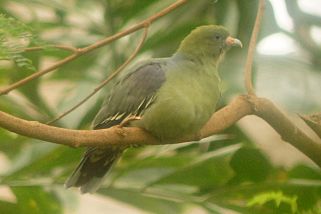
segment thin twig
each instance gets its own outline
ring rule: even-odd
[[[153,15],[139,23],[132,26],[125,30],[108,37],[86,47],[77,49],[77,51],[63,59],[44,69],[40,70],[33,74],[8,86],[0,90],[0,95],[4,95],[17,88],[22,86],[30,81],[56,69],[61,66],[70,62],[76,59],[82,55],[88,53],[92,51],[108,44],[120,38],[130,34],[136,31],[145,27],[153,22],[169,13],[175,9],[186,3],[189,0],[179,0],[174,3],[154,15]]]
[[[258,35],[260,28],[263,16],[265,7],[265,0],[259,0],[259,2],[257,14],[254,26],[252,33],[248,51],[245,67],[245,75],[244,73],[245,79],[245,86],[248,94],[253,95],[255,95],[255,92],[252,81],[252,70],[253,60],[256,48],[256,44]]]
[[[78,103],[74,106],[60,115],[54,119],[48,122],[47,123],[47,124],[51,124],[59,120],[73,111],[83,104],[99,91],[101,89],[124,69],[136,56],[143,45],[144,42],[148,34],[148,25],[146,25],[146,27],[144,29],[144,33],[141,40],[138,45],[134,51],[126,61],[120,66],[106,79],[99,84],[94,90]]]

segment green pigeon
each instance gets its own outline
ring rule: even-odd
[[[220,96],[220,78],[218,72],[218,66],[225,52],[232,46],[243,46],[238,39],[232,38],[225,27],[214,25],[199,26],[185,37],[177,50],[170,58],[154,58],[146,60],[135,65],[127,71],[113,87],[107,95],[105,100],[93,123],[94,129],[102,129],[121,124],[145,129],[162,142],[172,141],[188,134],[195,133],[206,123],[214,112]],[[96,191],[109,170],[128,146],[111,145],[104,148],[89,147],[85,153],[83,158],[66,183],[66,187],[79,187],[82,193],[91,193]]]

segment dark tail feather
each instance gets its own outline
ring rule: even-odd
[[[92,193],[96,191],[99,187],[102,182],[104,177],[109,170],[118,159],[121,155],[124,149],[117,147],[110,147],[105,149],[89,148],[84,155],[84,156],[79,164],[72,174],[65,183],[65,187],[68,188],[73,186],[76,187],[80,187],[81,193],[88,193],[86,192]]]

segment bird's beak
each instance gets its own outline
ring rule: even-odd
[[[237,46],[241,48],[243,47],[243,45],[241,41],[237,39],[230,36],[229,35],[225,41],[226,45],[230,47],[233,46]]]

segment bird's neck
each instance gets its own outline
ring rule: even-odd
[[[179,50],[172,56],[179,59],[188,60],[196,63],[213,67],[217,67],[220,61],[220,57],[209,56],[203,52],[193,51],[188,52]]]
[[[183,64],[189,67],[190,71],[194,71],[191,73],[197,76],[207,76],[207,78],[212,79],[210,78],[219,79],[218,68],[218,63],[212,59],[211,58],[201,57],[194,57],[190,55],[186,55],[185,53],[180,53],[178,52],[173,55],[172,59],[177,62],[178,61],[183,61],[187,62]]]
[[[216,66],[220,61],[221,57],[222,54],[220,52],[216,53],[212,52],[209,51],[208,48],[203,49],[201,48],[196,48],[192,46],[181,44],[177,51],[176,51],[175,55],[180,55],[190,59],[193,60],[201,62],[203,64],[212,64]]]

